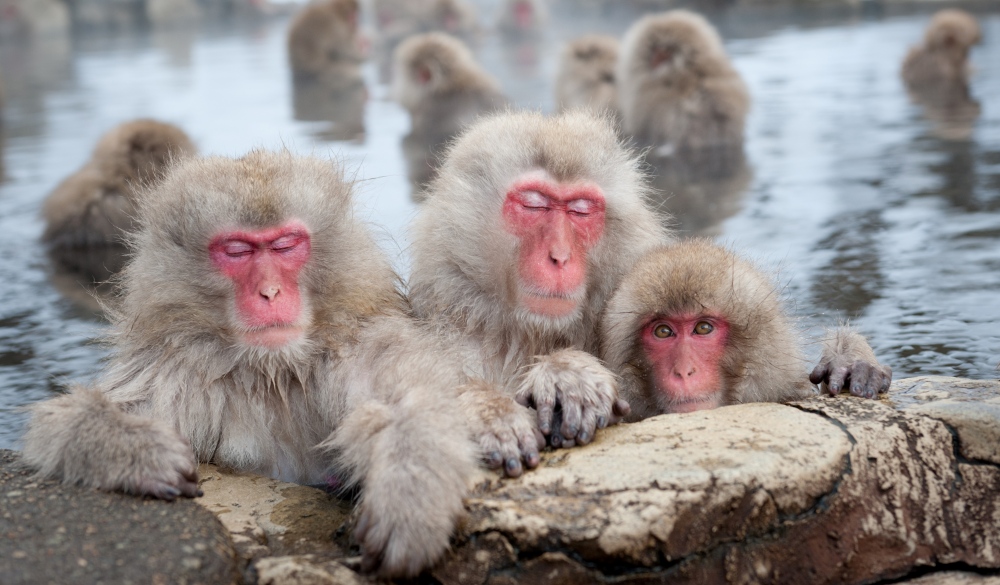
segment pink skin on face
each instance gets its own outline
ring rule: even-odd
[[[715,408],[721,405],[723,385],[721,373],[721,360],[724,354],[729,333],[729,323],[720,317],[700,315],[679,315],[652,318],[642,330],[642,346],[652,368],[652,376],[659,403],[664,412],[688,412]]]
[[[506,230],[520,239],[519,273],[523,286],[520,302],[531,312],[545,316],[558,317],[572,313],[577,307],[580,288],[586,284],[587,252],[602,236],[605,218],[605,199],[600,189],[595,185],[587,183],[561,183],[540,178],[529,178],[517,182],[509,189],[502,211]]]
[[[209,243],[209,254],[212,261],[222,274],[232,280],[236,297],[236,311],[245,328],[242,339],[249,344],[271,348],[278,348],[300,337],[304,331],[296,323],[301,311],[301,300],[298,281],[300,271],[310,256],[310,239],[308,229],[301,222],[292,221],[279,227],[253,231],[238,230],[217,234]]]
[[[514,16],[517,26],[522,29],[527,29],[531,27],[533,18],[533,8],[529,2],[525,1],[515,3],[514,12]]]

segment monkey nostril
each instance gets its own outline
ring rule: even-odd
[[[278,295],[280,291],[280,287],[276,285],[272,285],[265,288],[260,291],[260,295],[269,301],[273,301]]]

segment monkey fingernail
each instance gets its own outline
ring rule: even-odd
[[[533,469],[538,466],[540,462],[540,458],[539,454],[535,453],[530,453],[525,456],[525,463],[528,468]]]
[[[519,477],[522,473],[522,467],[519,460],[515,458],[510,458],[506,461],[505,470],[508,476],[514,478]]]
[[[583,431],[577,436],[577,440],[581,445],[585,445],[589,443],[591,439],[590,433]]]
[[[494,469],[499,468],[503,463],[503,459],[500,453],[496,451],[489,453],[486,459],[486,463],[489,468]]]
[[[602,429],[606,427],[607,425],[607,418],[603,416],[599,416],[597,420],[597,427]]]
[[[200,497],[204,496],[204,494],[203,490],[199,489],[195,492],[195,497]]]

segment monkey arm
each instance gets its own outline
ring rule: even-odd
[[[463,510],[463,498],[476,465],[475,448],[460,412],[455,407],[458,369],[451,368],[433,340],[403,318],[379,318],[364,330],[354,354],[335,367],[332,381],[345,388],[344,416],[322,447],[335,453],[335,463],[346,482],[363,486],[355,537],[362,548],[362,569],[387,577],[413,576],[437,560],[447,549],[450,536]]]
[[[820,385],[821,391],[826,391],[833,395],[839,394],[843,388],[848,388],[851,394],[861,397],[872,398],[888,390],[892,379],[892,371],[890,367],[881,365],[864,336],[846,325],[836,329],[828,331],[823,340],[823,352],[819,363],[809,376],[811,383]]]
[[[520,405],[532,406],[537,410],[538,424],[542,433],[550,436],[550,441],[555,447],[590,443],[598,429],[613,423],[630,412],[629,404],[619,397],[617,379],[597,358],[588,353],[571,348],[559,350],[547,355],[537,356],[520,381],[515,396]]]
[[[24,460],[43,476],[60,478],[67,483],[172,500],[179,496],[194,497],[202,495],[197,483],[197,460],[188,442],[168,423],[127,413],[96,389],[73,388],[69,394],[36,404],[30,408],[32,414],[24,440]]]

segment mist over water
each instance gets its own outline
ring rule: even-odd
[[[721,7],[706,14],[721,32],[735,65],[750,86],[754,104],[747,128],[745,168],[730,178],[710,174],[723,194],[686,204],[673,191],[659,204],[693,209],[700,230],[740,250],[775,272],[807,333],[848,318],[870,338],[879,358],[893,367],[896,378],[926,373],[994,379],[1000,352],[1000,10],[979,14],[985,41],[972,51],[972,93],[981,110],[978,117],[956,123],[941,120],[909,99],[897,72],[906,49],[919,40],[934,5],[913,7],[864,3],[864,7]],[[180,125],[206,154],[237,156],[255,147],[288,149],[338,160],[358,182],[359,213],[377,227],[381,243],[404,275],[409,270],[407,225],[417,211],[401,141],[409,130],[409,115],[389,99],[381,55],[375,53],[364,69],[368,97],[363,106],[318,120],[297,108],[285,51],[286,18],[261,22],[210,21],[176,30],[77,31],[69,36],[0,42],[0,79],[5,97],[0,148],[0,376],[0,447],[16,447],[24,419],[19,407],[51,396],[69,382],[86,382],[98,372],[107,350],[95,342],[105,328],[98,312],[86,307],[86,291],[72,279],[53,271],[41,243],[40,205],[46,194],[87,160],[95,141],[116,123],[148,116]],[[473,51],[518,107],[554,111],[553,83],[562,42],[581,34],[598,31],[619,36],[644,9],[640,3],[565,0],[553,3],[550,28],[540,38],[508,39],[490,30],[497,2],[480,3],[481,34],[474,35]],[[354,118],[363,110],[363,134]]]

